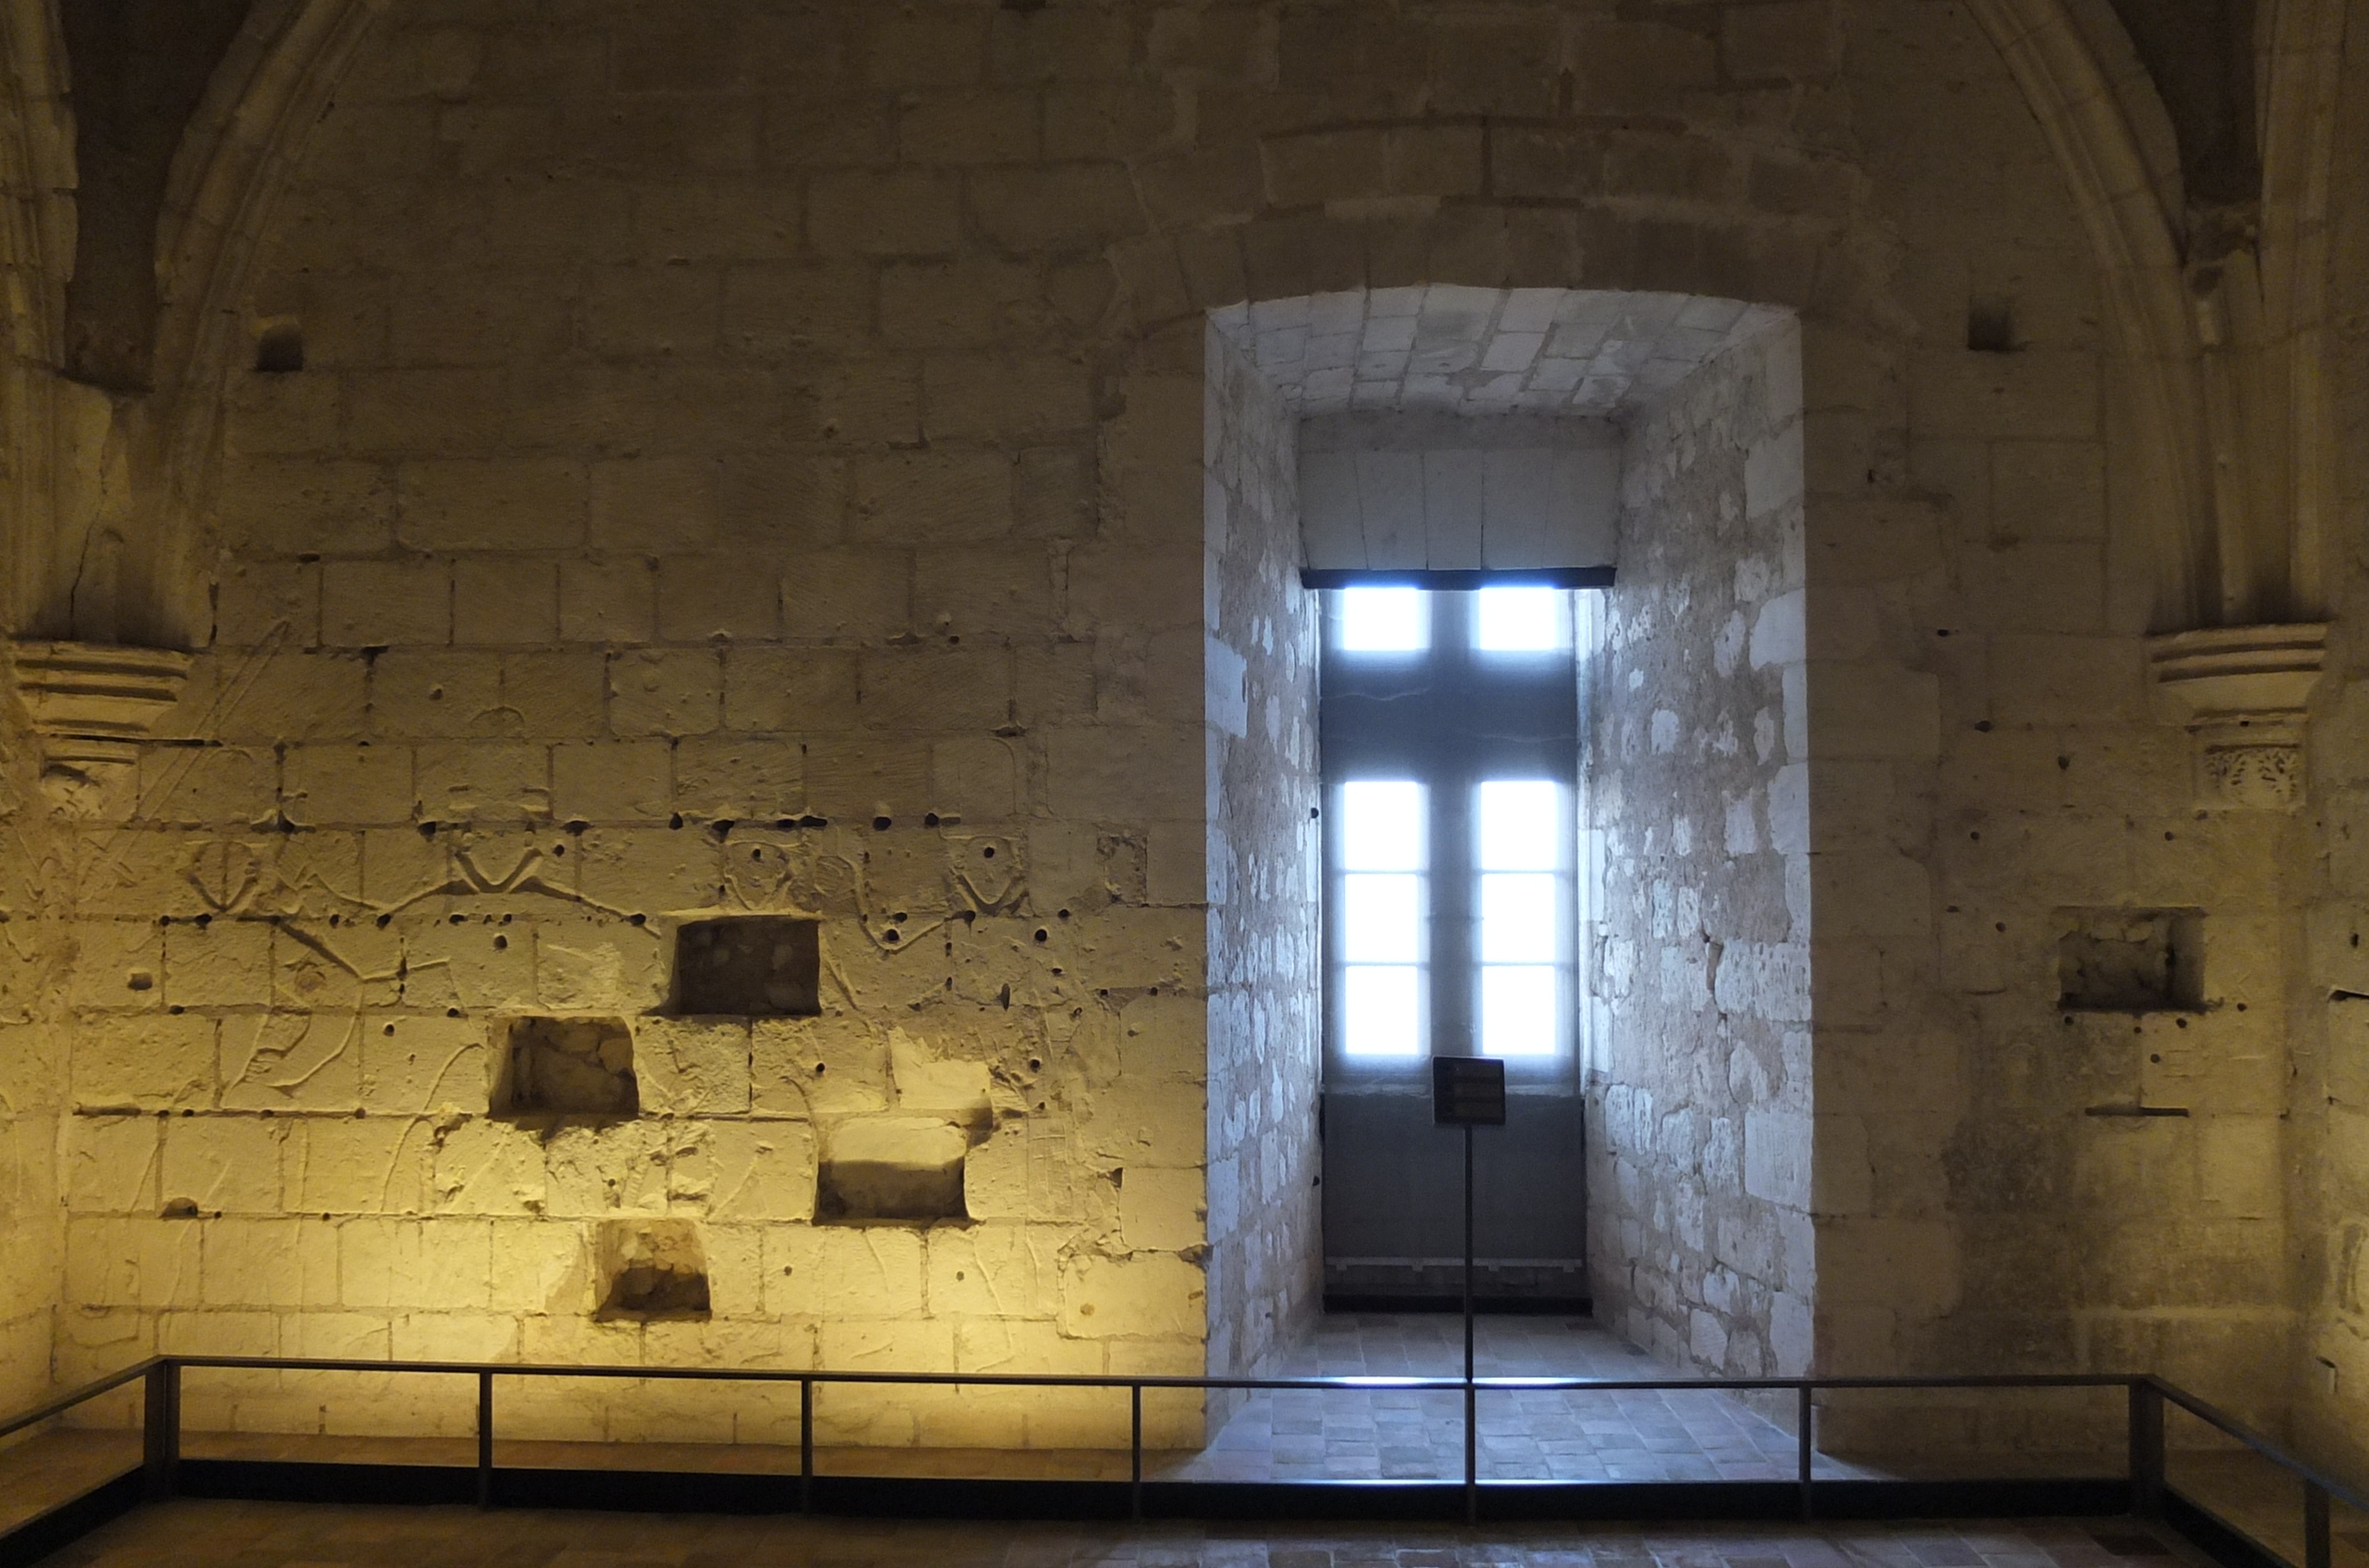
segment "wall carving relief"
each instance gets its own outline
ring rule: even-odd
[[[2249,809],[2290,810],[2304,799],[2306,736],[2309,701],[2323,674],[2328,627],[2322,624],[2213,628],[2157,637],[2149,642],[2149,671],[2164,704],[2191,734],[2201,798],[2209,805]]]

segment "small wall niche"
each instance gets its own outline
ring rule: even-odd
[[[488,1114],[498,1118],[521,1119],[574,1116],[605,1119],[629,1119],[640,1112],[630,1029],[622,1019],[523,1016],[498,1021],[495,1032],[496,1077]]]
[[[856,1223],[869,1221],[922,1222],[967,1219],[963,1173],[970,1139],[960,1124],[936,1117],[881,1116],[846,1122],[832,1130],[818,1167],[815,1217],[818,1223]]]
[[[711,1312],[709,1280],[702,1240],[696,1222],[685,1219],[634,1219],[601,1221],[595,1255],[600,1291],[594,1316],[608,1321],[706,1320]]]
[[[1970,300],[1967,319],[1966,347],[1970,351],[1993,353],[2012,353],[2017,348],[2013,302],[2004,296],[1982,295]]]
[[[258,323],[254,368],[258,373],[285,374],[303,371],[306,363],[302,322],[292,317],[275,317]]]
[[[670,1013],[684,1015],[810,1016],[819,1013],[818,921],[810,919],[779,916],[738,916],[687,922],[678,929]]]
[[[2057,957],[2059,1010],[2117,1013],[2195,1012],[2203,1009],[2202,911],[2189,910],[2061,910]]]

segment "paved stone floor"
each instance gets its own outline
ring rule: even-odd
[[[489,1563],[509,1568],[1046,1568],[1106,1564],[1138,1568],[2175,1568],[2173,1551],[2126,1520],[2089,1526],[2058,1522],[1803,1527],[1491,1527],[1480,1531],[1416,1528],[1361,1529],[1338,1526],[1240,1528],[884,1522],[248,1504],[181,1501],[140,1510],[46,1560],[52,1568],[452,1568]]]
[[[1540,1391],[1481,1395],[1479,1469],[1486,1479],[1588,1481],[1768,1480],[1792,1478],[1797,1463],[1794,1437],[1732,1397],[1715,1392]],[[1249,1395],[1207,1449],[1162,1468],[1179,1478],[1240,1480],[1456,1479],[1463,1473],[1462,1395],[1459,1392],[1280,1391]],[[1282,1376],[1461,1376],[1463,1352],[1461,1317],[1434,1314],[1331,1314],[1275,1368]],[[1557,1316],[1487,1316],[1477,1321],[1475,1370],[1481,1377],[1656,1377],[1667,1370],[1585,1319]],[[1842,1474],[1829,1462],[1818,1473]]]
[[[1714,1393],[1526,1392],[1486,1396],[1482,1406],[1482,1471],[1487,1478],[1587,1480],[1791,1479],[1796,1460],[1792,1436],[1731,1397]],[[1352,1391],[1252,1394],[1203,1451],[1150,1455],[1147,1473],[1158,1477],[1253,1480],[1450,1479],[1461,1474],[1461,1394]],[[1288,1376],[1458,1376],[1461,1369],[1461,1321],[1450,1316],[1347,1314],[1328,1318],[1276,1368]],[[1484,1376],[1655,1377],[1666,1369],[1582,1319],[1495,1316],[1480,1320],[1477,1368]],[[137,1464],[136,1433],[60,1430],[0,1452],[0,1529]],[[2248,1454],[2225,1450],[2173,1453],[2170,1476],[2180,1489],[2293,1560],[2301,1559],[2298,1498],[2292,1480]],[[818,1468],[837,1474],[1125,1477],[1124,1450],[824,1449]],[[504,1441],[497,1448],[503,1465],[625,1465],[633,1468],[795,1471],[795,1447]],[[192,1455],[406,1463],[473,1463],[472,1438],[366,1438],[191,1433]],[[2337,1509],[2336,1568],[2369,1568],[2369,1520]],[[1381,1557],[1303,1560],[1278,1568],[1459,1568],[1479,1559],[1418,1560]],[[662,1555],[565,1556],[600,1545],[597,1539],[519,1562],[636,1563],[692,1560]],[[331,1564],[380,1560],[326,1554],[237,1559],[241,1568],[287,1562]],[[1820,1477],[1872,1473],[1821,1454]],[[1878,1559],[1905,1568],[1950,1568],[1941,1560],[1913,1556]],[[494,1558],[424,1557],[404,1568],[448,1561],[512,1561]],[[2009,1568],[2046,1568],[2054,1558],[2020,1560]],[[1771,1557],[1753,1568],[1807,1568]],[[1689,1561],[1697,1568],[1721,1568],[1715,1553]],[[1189,1568],[1189,1555],[1147,1568]],[[1619,1553],[1599,1544],[1588,1549],[1608,1562]],[[2112,1473],[2112,1464],[2072,1467]]]

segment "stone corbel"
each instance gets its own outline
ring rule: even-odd
[[[2193,738],[2201,795],[2207,805],[2263,809],[2289,809],[2300,803],[2305,794],[2305,744],[2308,700],[2323,671],[2328,627],[2318,623],[2206,628],[2149,638],[2149,668],[2157,691]]]
[[[135,761],[138,744],[178,698],[191,663],[189,654],[166,649],[63,642],[28,641],[10,646],[16,688],[41,749],[45,774],[92,778]]]

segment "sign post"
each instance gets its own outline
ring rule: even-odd
[[[1505,1125],[1505,1062],[1492,1058],[1433,1058],[1433,1093],[1435,1125],[1461,1127],[1463,1134],[1463,1272],[1465,1489],[1467,1523],[1477,1523],[1477,1391],[1475,1386],[1474,1230],[1474,1127]]]

